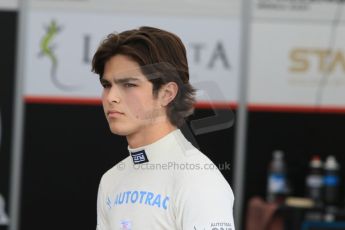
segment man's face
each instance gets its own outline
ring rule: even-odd
[[[105,65],[103,78],[100,80],[103,87],[102,102],[105,114],[111,130],[115,134],[127,136],[143,131],[147,126],[151,125],[155,122],[159,122],[160,119],[166,119],[165,111],[163,109],[160,105],[160,101],[153,96],[153,85],[141,72],[138,64],[126,56],[122,55],[116,55],[108,60]]]

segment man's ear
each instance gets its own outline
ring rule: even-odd
[[[178,85],[174,82],[168,82],[167,84],[163,85],[160,91],[160,100],[161,106],[165,107],[166,106],[175,98],[178,92]]]

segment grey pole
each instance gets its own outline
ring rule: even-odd
[[[252,7],[251,0],[243,0],[241,8],[241,35],[240,42],[241,40],[240,55],[240,76],[239,85],[238,106],[235,141],[235,161],[234,170],[235,168],[234,177],[235,177],[234,184],[234,191],[235,197],[234,212],[236,228],[238,230],[242,229],[241,223],[244,201],[245,183],[244,185],[245,175],[246,149],[247,121],[247,103],[248,81],[249,55],[250,38]]]
[[[22,167],[22,155],[24,115],[24,86],[23,82],[24,78],[25,50],[27,19],[28,4],[29,0],[19,0],[18,10],[18,14],[16,54],[16,70],[14,104],[13,112],[14,116],[13,123],[12,146],[11,169],[10,192],[10,202],[9,206],[10,216],[9,215],[10,221],[9,230],[19,230],[20,212],[21,179]]]

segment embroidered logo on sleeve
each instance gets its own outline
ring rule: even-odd
[[[140,150],[142,151],[135,152],[131,152],[131,154],[134,164],[139,164],[144,163],[149,161],[145,152],[145,150]]]
[[[120,223],[120,229],[123,230],[130,230],[132,229],[132,225],[130,220],[122,220]]]

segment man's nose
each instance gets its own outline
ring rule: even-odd
[[[121,96],[119,95],[121,95],[120,91],[116,85],[113,85],[110,90],[108,94],[107,99],[109,103],[119,103],[120,101]]]

